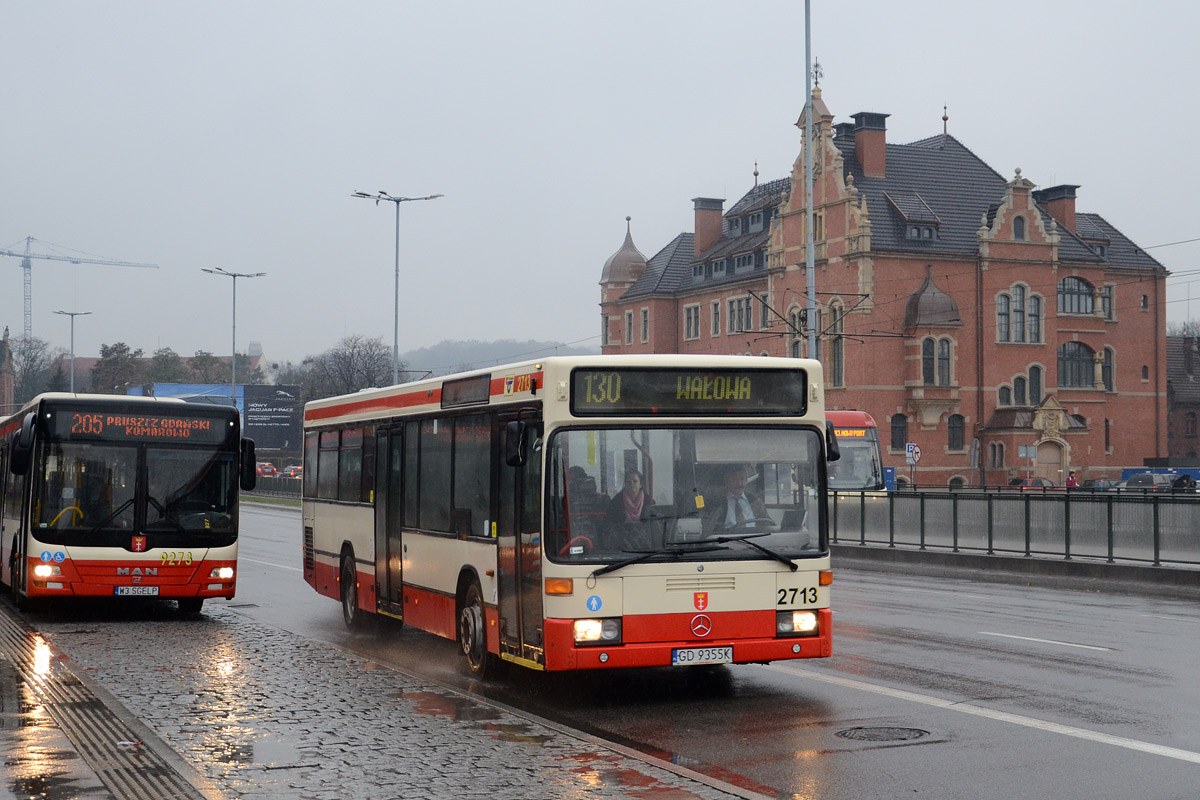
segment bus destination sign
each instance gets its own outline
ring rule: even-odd
[[[628,416],[733,414],[751,416],[801,415],[806,411],[807,377],[805,370],[747,369],[665,369],[631,368],[580,368],[573,371],[571,387],[571,412],[577,416],[622,415]]]
[[[88,439],[121,442],[156,442],[223,443],[229,434],[227,421],[217,417],[182,415],[150,415],[116,412],[88,412],[61,410],[54,413],[50,421],[50,434],[57,439]]]

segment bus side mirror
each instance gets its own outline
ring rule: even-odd
[[[253,491],[256,486],[257,478],[257,470],[255,446],[254,441],[248,438],[242,438],[240,442],[240,488],[245,491]]]
[[[832,421],[826,419],[826,435],[827,457],[827,462],[834,462],[840,460],[840,449],[836,438],[834,425]]]
[[[507,465],[515,467],[523,466],[527,462],[526,423],[519,420],[507,422],[505,430],[505,460]]]
[[[34,426],[36,419],[35,412],[30,412],[24,419],[20,430],[13,435],[12,448],[10,459],[10,471],[17,475],[24,475],[27,471],[31,460],[34,435]]]

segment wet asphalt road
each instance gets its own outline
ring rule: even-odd
[[[244,511],[239,596],[229,604],[240,614],[484,696],[660,757],[764,795],[788,798],[942,798],[1083,797],[1200,798],[1200,610],[1191,602],[846,570],[835,573],[835,654],[833,659],[719,668],[704,672],[663,669],[621,674],[546,675],[515,669],[484,685],[466,678],[453,643],[385,621],[365,635],[344,631],[337,601],[318,596],[300,577],[299,512],[249,508]]]

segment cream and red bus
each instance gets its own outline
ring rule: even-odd
[[[304,411],[303,578],[320,593],[340,601],[347,626],[357,626],[367,614],[384,615],[459,642],[471,671],[482,675],[502,660],[541,670],[741,663],[831,655],[830,558],[827,535],[826,459],[836,457],[837,443],[824,417],[822,371],[818,362],[783,358],[643,355],[560,357],[501,366],[309,402]],[[746,503],[731,498],[726,487],[744,482]],[[622,495],[627,482],[643,490]]]
[[[0,540],[0,581],[10,588],[18,607],[45,598],[112,597],[156,597],[176,600],[182,613],[199,613],[206,597],[234,597],[238,540],[238,489],[255,487],[254,443],[241,438],[237,409],[227,406],[188,403],[181,400],[102,395],[52,393],[39,395],[14,414],[0,421],[0,479],[3,483]]]

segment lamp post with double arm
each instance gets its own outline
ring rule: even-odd
[[[252,278],[266,276],[266,272],[248,273],[242,273],[232,272],[219,267],[202,268],[203,272],[229,277],[233,280],[232,307],[232,341],[231,364],[231,401],[234,407],[237,408],[236,399],[236,282],[238,278]]]
[[[399,262],[399,236],[400,204],[404,202],[430,200],[440,198],[443,194],[436,194],[419,197],[401,197],[393,196],[381,189],[377,194],[370,194],[359,191],[354,192],[351,196],[356,198],[373,199],[377,206],[381,200],[391,202],[395,205],[395,278],[394,301],[393,370],[393,384],[399,383],[398,376],[399,372],[398,345],[399,297],[399,283],[400,279]]]
[[[70,329],[70,392],[75,393],[75,357],[74,338],[75,316],[89,315],[93,312],[88,311],[80,312],[71,312],[59,310],[53,313],[69,316],[71,318]]]

